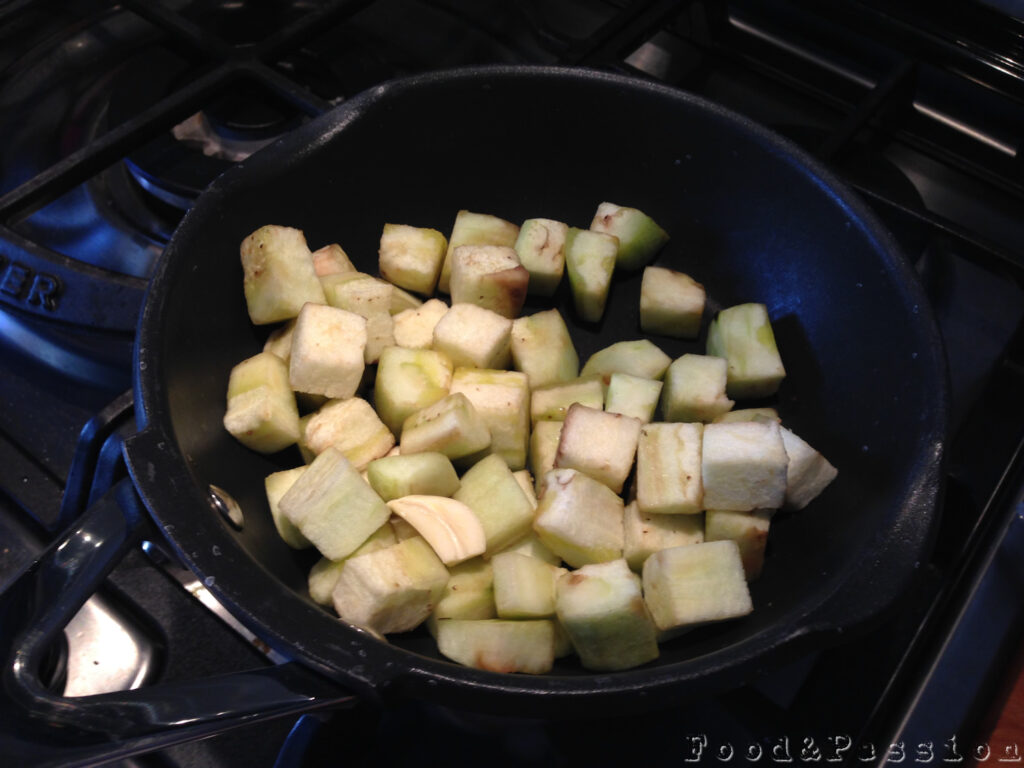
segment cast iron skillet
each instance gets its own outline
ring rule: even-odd
[[[504,713],[584,715],[667,704],[734,685],[792,653],[825,643],[884,614],[905,590],[926,553],[936,520],[947,403],[944,358],[936,326],[912,270],[872,213],[837,180],[797,148],[755,124],[703,100],[659,85],[586,70],[500,67],[438,73],[385,84],[306,125],[224,175],[203,195],[174,236],[153,280],[138,328],[136,395],[141,427],[125,452],[138,495],[181,557],[234,614],[274,647],[320,675],[300,674],[292,664],[272,684],[293,709],[331,701],[329,679],[363,696],[428,696],[449,704]],[[542,215],[586,227],[599,201],[642,207],[673,236],[656,262],[691,274],[708,288],[709,312],[747,300],[767,303],[788,375],[775,400],[785,423],[825,453],[841,472],[834,484],[804,512],[775,518],[764,575],[752,588],[755,612],[745,619],[701,629],[663,646],[658,662],[616,674],[589,674],[570,659],[542,677],[500,675],[464,668],[441,659],[422,631],[384,643],[329,616],[303,593],[313,554],[290,550],[275,534],[262,493],[265,474],[300,462],[296,453],[262,457],[236,443],[221,427],[227,376],[233,364],[259,351],[267,331],[249,325],[242,294],[238,244],[250,231],[270,222],[302,228],[312,247],[339,241],[362,269],[374,272],[381,225],[390,221],[448,230],[461,207],[516,221]],[[637,320],[638,274],[617,276],[605,317],[598,326],[576,322],[566,290],[557,297],[583,359],[603,345],[640,336]],[[237,531],[210,508],[210,485],[226,490],[244,510],[245,526]],[[697,344],[655,339],[671,356],[703,349],[703,334]],[[251,706],[256,717],[283,708],[268,695]],[[150,720],[174,722],[173,710]]]

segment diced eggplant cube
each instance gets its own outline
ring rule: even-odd
[[[322,556],[310,569],[307,582],[310,596],[318,605],[333,606],[333,592],[346,560],[333,561]]]
[[[410,349],[427,349],[432,346],[435,327],[448,310],[448,304],[438,299],[430,299],[418,307],[402,311],[393,316],[393,331],[396,345]]]
[[[433,294],[447,250],[447,238],[437,230],[401,224],[386,223],[383,228],[378,252],[380,274],[388,281],[402,288],[426,295]]]
[[[645,601],[658,628],[664,630],[740,617],[749,614],[753,608],[738,547],[733,540],[685,545],[662,550],[649,556],[643,566],[643,589]]]
[[[333,275],[321,279],[327,300],[330,305],[362,316],[366,321],[366,346],[364,352],[365,362],[369,364],[377,362],[383,348],[394,344],[393,323],[390,309],[395,288],[391,284],[368,275],[356,272]]]
[[[306,446],[317,455],[331,446],[341,451],[357,470],[363,471],[370,462],[387,454],[395,444],[394,436],[367,401],[357,396],[342,400],[330,400],[306,421],[303,438]]]
[[[657,408],[664,382],[643,378],[624,373],[611,373],[605,392],[604,410],[611,413],[616,413],[636,418],[645,423],[651,422]]]
[[[457,368],[452,377],[450,392],[455,393],[460,392],[466,395],[483,420],[491,435],[490,451],[501,456],[512,470],[525,469],[530,423],[530,393],[528,376],[520,372],[485,369]]]
[[[431,616],[436,636],[436,621],[446,619],[491,619],[497,616],[494,600],[493,579],[493,570],[490,562],[478,557],[449,567],[449,578]]]
[[[535,218],[524,221],[520,228],[519,234],[514,246],[521,262],[530,274],[528,292],[535,295],[548,296],[553,294],[562,278],[565,267],[564,250],[568,227],[565,223],[549,219]]]
[[[705,540],[705,524],[704,517],[700,515],[654,514],[641,512],[636,500],[625,506],[624,517],[624,557],[632,570],[638,573],[642,571],[643,564],[649,556],[655,552],[672,547],[700,543]]]
[[[348,556],[336,561],[322,558],[313,565],[308,576],[308,588],[311,597],[316,603],[327,606],[333,606],[333,593],[342,570],[348,559],[396,544],[398,540],[390,523],[385,523],[372,534],[367,540]]]
[[[588,565],[562,575],[557,581],[557,614],[585,668],[597,671],[612,671],[633,668],[659,657],[656,628],[642,597],[640,578],[630,570],[625,560],[618,559],[605,563]]]
[[[626,270],[636,270],[648,264],[668,240],[669,236],[650,216],[635,208],[622,206],[607,202],[603,202],[599,205],[589,229],[615,236],[620,241],[616,267]]]
[[[500,618],[513,619],[528,619],[552,617],[555,613],[555,584],[558,576],[565,571],[542,560],[515,551],[506,551],[493,555],[492,560],[494,597],[497,614]]]
[[[229,400],[248,391],[262,387],[266,387],[277,393],[290,392],[287,367],[279,357],[267,352],[262,352],[244,360],[233,367],[230,373],[227,390],[227,399]]]
[[[543,483],[547,473],[554,469],[554,463],[560,438],[563,421],[539,421],[534,423],[530,438],[530,465],[535,481],[535,489],[539,497],[543,490]]]
[[[661,410],[666,421],[693,422],[699,421],[708,422],[731,409],[734,403],[726,395],[727,364],[723,358],[692,354],[684,354],[670,365],[666,373],[661,402]]]
[[[487,542],[486,554],[490,555],[502,550],[528,533],[534,517],[534,508],[505,462],[498,454],[492,454],[478,462],[461,477],[459,490],[452,497],[469,506],[482,524]]]
[[[788,459],[779,427],[776,423],[738,422],[705,425],[702,446],[702,477],[704,488],[704,508],[746,511],[757,509],[776,509],[782,506],[785,496]]]
[[[235,365],[229,376],[227,392],[227,407],[223,421],[224,428],[246,446],[262,453],[274,453],[297,442],[300,436],[299,416],[295,398],[288,379],[288,366],[277,356],[269,352],[262,352]]]
[[[506,317],[472,303],[454,303],[434,327],[432,348],[449,356],[455,366],[483,368],[505,368],[511,361],[510,340],[513,322]]]
[[[333,602],[338,615],[344,620],[383,635],[411,630],[427,618],[440,597],[449,577],[448,571],[425,540],[417,536],[400,541],[394,545],[350,558],[341,572],[333,593]]]
[[[243,240],[240,247],[244,292],[251,321],[257,325],[278,322],[296,317],[305,303],[325,304],[325,297],[313,265],[313,258],[301,230],[283,226],[269,225],[258,229]]]
[[[385,502],[410,495],[452,496],[459,488],[459,480],[451,461],[441,453],[433,452],[423,452],[382,457],[370,462],[367,468],[367,479],[371,486]]]
[[[362,272],[344,272],[326,276],[320,279],[327,302],[332,306],[352,312],[366,318],[375,314],[390,314],[390,309],[394,287],[389,283]]]
[[[711,355],[725,358],[728,362],[728,378],[727,391],[730,397],[738,399],[765,397],[775,394],[785,376],[785,370],[776,343],[766,306],[762,304],[748,303],[727,308],[721,311],[708,327],[707,352]]]
[[[556,308],[513,320],[511,335],[511,354],[516,369],[528,375],[531,388],[535,388],[572,380],[578,376],[579,360],[573,342],[563,318]]]
[[[722,510],[707,510],[705,517],[705,541],[733,540],[737,543],[747,581],[755,580],[762,571],[771,518],[774,510],[756,510],[749,512],[742,512]]]
[[[487,449],[491,443],[491,436],[488,427],[464,393],[456,392],[409,416],[404,423],[401,434],[401,447],[405,454],[415,454],[425,452],[437,452],[453,460],[475,455]]]
[[[623,499],[607,486],[573,469],[553,469],[545,478],[543,491],[539,499],[533,526],[542,543],[572,567],[614,560],[622,557],[623,543]]]
[[[261,453],[275,453],[295,442],[298,428],[298,412],[294,405],[294,397],[290,403],[268,387],[263,386],[243,393],[230,400],[223,422],[225,429],[248,448]]]
[[[827,487],[838,474],[837,469],[819,452],[790,430],[783,427],[781,433],[785,449],[789,459],[787,474],[786,494],[783,506],[790,509],[803,509]]]
[[[299,314],[293,336],[289,375],[292,388],[300,392],[323,395],[330,398],[348,398],[355,394],[362,379],[365,367],[366,319],[357,314],[326,305],[307,304]]]
[[[596,352],[588,358],[580,372],[581,377],[600,375],[607,384],[612,374],[617,372],[630,374],[648,379],[661,380],[672,361],[668,355],[647,338],[638,340],[617,342]]]
[[[314,271],[318,277],[324,277],[328,275],[349,272],[356,272],[357,270],[340,244],[334,243],[322,247],[312,253]]]
[[[377,368],[374,390],[374,402],[379,416],[393,433],[399,434],[407,417],[447,396],[452,379],[453,366],[448,356],[433,350],[407,349],[395,346],[383,349]]]
[[[661,267],[649,266],[644,269],[641,286],[640,309],[640,326],[643,331],[679,338],[696,338],[699,333],[706,300],[706,293],[703,286],[684,273]]]
[[[507,673],[542,674],[549,672],[553,665],[555,646],[555,633],[554,622],[545,619],[520,621],[495,619],[487,620],[444,619],[437,622],[437,643],[441,654],[463,665],[494,672]]]
[[[502,552],[515,552],[535,558],[554,566],[560,566],[562,562],[561,558],[556,555],[545,545],[540,540],[534,531],[530,530],[526,535],[518,540],[513,544],[502,550]]]
[[[588,322],[597,322],[602,318],[609,293],[618,250],[618,239],[611,235],[571,227],[566,235],[565,258],[575,310],[581,319]]]
[[[702,477],[702,442],[704,425],[697,423],[650,423],[641,428],[637,451],[636,498],[640,511],[646,515],[696,515],[704,509],[704,493]]]
[[[550,385],[533,388],[531,395],[531,420],[535,422],[540,421],[564,421],[569,408],[574,404],[580,404],[598,410],[603,409],[604,393],[601,378],[597,376],[588,376]]]
[[[290,520],[280,511],[279,504],[280,500],[307,467],[304,466],[272,473],[265,478],[265,489],[274,525],[282,539],[291,547],[298,549],[308,548],[313,545]]]
[[[324,556],[332,560],[339,560],[350,554],[389,519],[391,513],[381,498],[374,492],[348,460],[336,448],[328,448],[313,461],[280,500],[280,510]]]
[[[749,408],[732,410],[715,417],[712,423],[723,423],[749,421],[768,421],[780,423],[780,418],[778,412],[775,408],[767,407],[757,407],[755,408]]]
[[[529,274],[519,261],[514,249],[508,247],[485,245],[476,246],[467,245],[456,248],[453,254],[450,290],[453,305],[461,303],[474,304],[511,319],[519,314],[526,297],[529,279]]]
[[[639,419],[612,413],[608,413],[576,403],[569,407],[562,430],[554,464],[556,468],[566,468],[575,469],[606,485],[616,493],[620,493],[633,465],[642,424]]]
[[[513,247],[519,234],[519,226],[493,215],[476,213],[461,209],[457,214],[448,242],[448,246],[438,283],[438,290],[446,293],[450,292],[450,283],[453,253],[456,248],[465,245],[491,245]]]

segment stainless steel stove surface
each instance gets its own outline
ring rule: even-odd
[[[190,203],[222,171],[283,133],[364,89],[392,77],[443,68],[495,62],[586,65],[658,80],[704,95],[783,134],[823,160],[861,194],[890,227],[920,275],[947,344],[953,408],[941,529],[919,582],[890,622],[856,641],[813,654],[718,698],[609,721],[562,722],[484,717],[414,702],[380,710],[368,702],[247,727],[130,758],[109,750],[126,764],[169,766],[392,764],[607,765],[628,761],[664,765],[754,760],[882,764],[902,748],[912,763],[929,743],[937,761],[983,746],[980,720],[1020,639],[1024,490],[1024,332],[1024,25],[1004,3],[949,2],[940,9],[909,2],[766,0],[668,2],[583,0],[462,3],[432,0],[243,3],[204,1],[131,2],[10,0],[0,6],[0,373],[0,585],[5,589],[62,530],[124,475],[119,442],[134,430],[130,392],[135,319],[154,263]],[[209,594],[165,552],[157,530],[147,530],[65,632],[45,671],[52,688],[68,697],[194,679],[281,661],[212,604]],[[19,736],[0,729],[0,750],[35,765],[50,759],[3,743]],[[991,757],[1011,759],[1024,744],[991,744]]]

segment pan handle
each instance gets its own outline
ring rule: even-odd
[[[866,556],[856,563],[849,577],[844,579],[838,590],[802,620],[797,635],[809,637],[820,634],[840,635],[845,632],[871,628],[891,618],[893,613],[906,605],[901,600],[926,572],[926,559],[938,528],[940,514],[932,514],[938,507],[945,474],[943,442],[940,436],[932,436],[913,474],[915,481],[907,491],[901,510],[892,526],[877,534],[866,550]],[[930,519],[930,525],[921,525],[922,519]]]
[[[145,753],[262,720],[353,703],[354,695],[296,662],[190,681],[161,684],[129,691],[70,698],[49,691],[40,676],[43,660],[67,624],[132,546],[139,543],[145,511],[130,481],[122,480],[97,502],[0,595],[0,656],[3,660],[2,683],[4,696],[0,696],[0,743],[13,764],[52,765],[83,765]]]

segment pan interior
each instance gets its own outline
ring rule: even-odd
[[[837,481],[805,511],[775,517],[763,575],[753,588],[754,614],[665,644],[659,665],[668,665],[740,644],[797,620],[828,597],[859,563],[871,539],[891,529],[913,487],[935,407],[929,388],[942,386],[902,268],[869,224],[787,147],[741,121],[682,95],[606,77],[543,73],[495,74],[491,76],[439,77],[383,89],[260,153],[220,181],[198,204],[173,242],[155,289],[161,292],[160,404],[145,403],[148,414],[162,410],[199,489],[214,484],[230,492],[246,512],[243,530],[230,532],[219,518],[169,505],[151,504],[161,522],[188,526],[197,538],[231,536],[237,543],[237,583],[226,587],[262,622],[288,639],[291,628],[273,627],[276,606],[246,594],[248,575],[265,570],[303,602],[312,553],[292,551],[276,535],[266,507],[262,480],[269,472],[301,464],[297,451],[262,457],[237,444],[221,427],[228,373],[234,364],[259,351],[269,329],[250,326],[244,303],[238,245],[247,234],[266,223],[302,228],[312,249],[338,241],[361,270],[375,274],[380,229],[386,221],[434,228],[448,234],[458,209],[495,214],[513,222],[545,216],[586,228],[602,200],[643,208],[672,235],[655,263],[686,272],[705,285],[710,300],[703,331],[695,343],[652,337],[670,356],[703,351],[707,320],[716,309],[751,300],[767,304],[788,375],[774,403],[787,425],[824,453],[840,471]],[[616,276],[603,322],[595,326],[577,322],[565,285],[554,300],[571,327],[581,361],[605,344],[642,337],[638,323],[639,274]],[[432,654],[421,633],[394,642]],[[543,300],[527,306],[527,312],[552,306]],[[225,568],[222,560],[199,569]],[[561,670],[576,675],[574,661]]]

